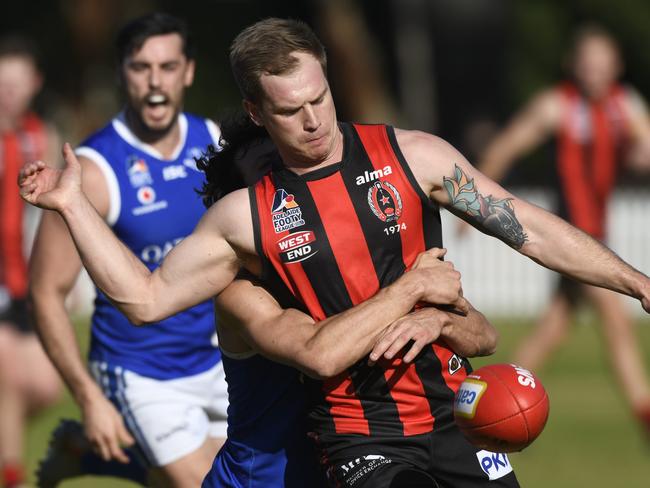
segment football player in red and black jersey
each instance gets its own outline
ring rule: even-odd
[[[41,89],[42,79],[37,63],[36,49],[28,39],[8,37],[0,41],[0,348],[0,484],[7,487],[20,486],[24,481],[22,461],[24,424],[26,417],[58,400],[62,385],[55,370],[47,358],[29,322],[26,303],[27,293],[27,264],[25,256],[25,218],[23,204],[15,185],[19,170],[24,163],[40,158],[53,158],[59,144],[55,131],[32,111],[32,101]]]
[[[569,75],[567,80],[538,93],[487,147],[478,169],[496,181],[500,181],[514,162],[547,139],[554,140],[559,215],[580,229],[601,241],[606,238],[606,212],[616,178],[624,166],[639,171],[650,171],[650,118],[644,101],[635,89],[618,81],[622,68],[620,51],[614,38],[599,26],[586,25],[577,31],[568,61]],[[536,325],[536,329],[521,345],[514,359],[516,363],[537,371],[566,337],[573,313],[579,299],[584,297],[592,304],[600,317],[613,368],[628,404],[650,436],[650,386],[639,348],[634,338],[633,324],[620,297],[608,290],[579,284],[563,276],[557,291]]]
[[[148,323],[221,292],[243,267],[266,282],[281,285],[316,323],[371,298],[381,289],[398,280],[424,250],[442,244],[438,206],[443,206],[525,255],[550,268],[577,279],[635,297],[650,313],[650,280],[591,237],[561,219],[518,198],[478,172],[459,152],[435,135],[378,125],[339,123],[327,79],[325,50],[310,29],[300,22],[268,18],[243,30],[231,46],[231,63],[251,121],[267,130],[279,153],[270,173],[254,186],[228,194],[211,207],[193,232],[170,252],[156,272],[150,273],[111,233],[80,189],[80,168],[69,146],[63,148],[67,166],[61,173],[38,161],[25,167],[20,176],[21,193],[28,202],[59,212],[67,223],[86,266],[99,288],[136,324]],[[453,341],[438,340],[408,362],[401,349],[358,362],[340,374],[321,383],[311,411],[312,428],[334,486],[394,486],[519,486],[507,458],[488,465],[490,454],[476,449],[463,438],[452,419],[453,394],[470,369],[469,362],[454,350]],[[255,335],[279,360],[296,361],[291,321],[264,321],[265,327]],[[262,299],[245,302],[248,310],[258,306],[256,317],[276,313],[277,304]],[[395,203],[393,207],[378,204],[384,198]]]

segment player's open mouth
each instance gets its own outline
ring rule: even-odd
[[[161,94],[149,94],[145,99],[146,104],[150,107],[154,107],[167,104],[168,100],[168,99],[165,95]]]

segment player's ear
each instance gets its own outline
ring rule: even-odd
[[[242,103],[243,103],[243,107],[246,112],[255,125],[260,126],[264,126],[264,124],[259,110],[257,105],[251,101],[244,99]]]
[[[191,86],[193,82],[194,78],[195,70],[195,62],[192,58],[187,61],[187,64],[184,76],[184,86],[187,87]]]

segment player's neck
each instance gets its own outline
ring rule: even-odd
[[[180,139],[180,129],[178,121],[178,116],[176,116],[171,124],[166,128],[162,130],[153,130],[145,125],[139,117],[127,108],[125,111],[125,118],[127,125],[132,132],[139,140],[153,148],[165,158],[170,158],[178,146]]]

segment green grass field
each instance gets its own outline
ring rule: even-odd
[[[537,441],[524,452],[511,455],[511,460],[523,488],[573,488],[577,487],[600,488],[612,487],[645,488],[650,487],[650,439],[644,438],[619,395],[607,362],[597,328],[592,326],[587,319],[577,326],[569,341],[557,354],[546,368],[538,372],[550,396],[551,414],[545,430]],[[44,453],[49,432],[61,417],[79,417],[71,398],[67,397],[60,405],[36,419],[29,429],[27,442],[29,470],[33,471],[40,456]],[[496,321],[501,333],[501,342],[497,355],[473,361],[475,368],[484,364],[507,361],[515,343],[529,330],[530,324],[501,323]],[[136,486],[116,479],[81,478],[62,484],[64,488],[96,487],[100,488]],[[639,335],[645,358],[650,357],[650,324],[644,323],[639,328]],[[86,327],[80,327],[80,341],[86,343]]]

